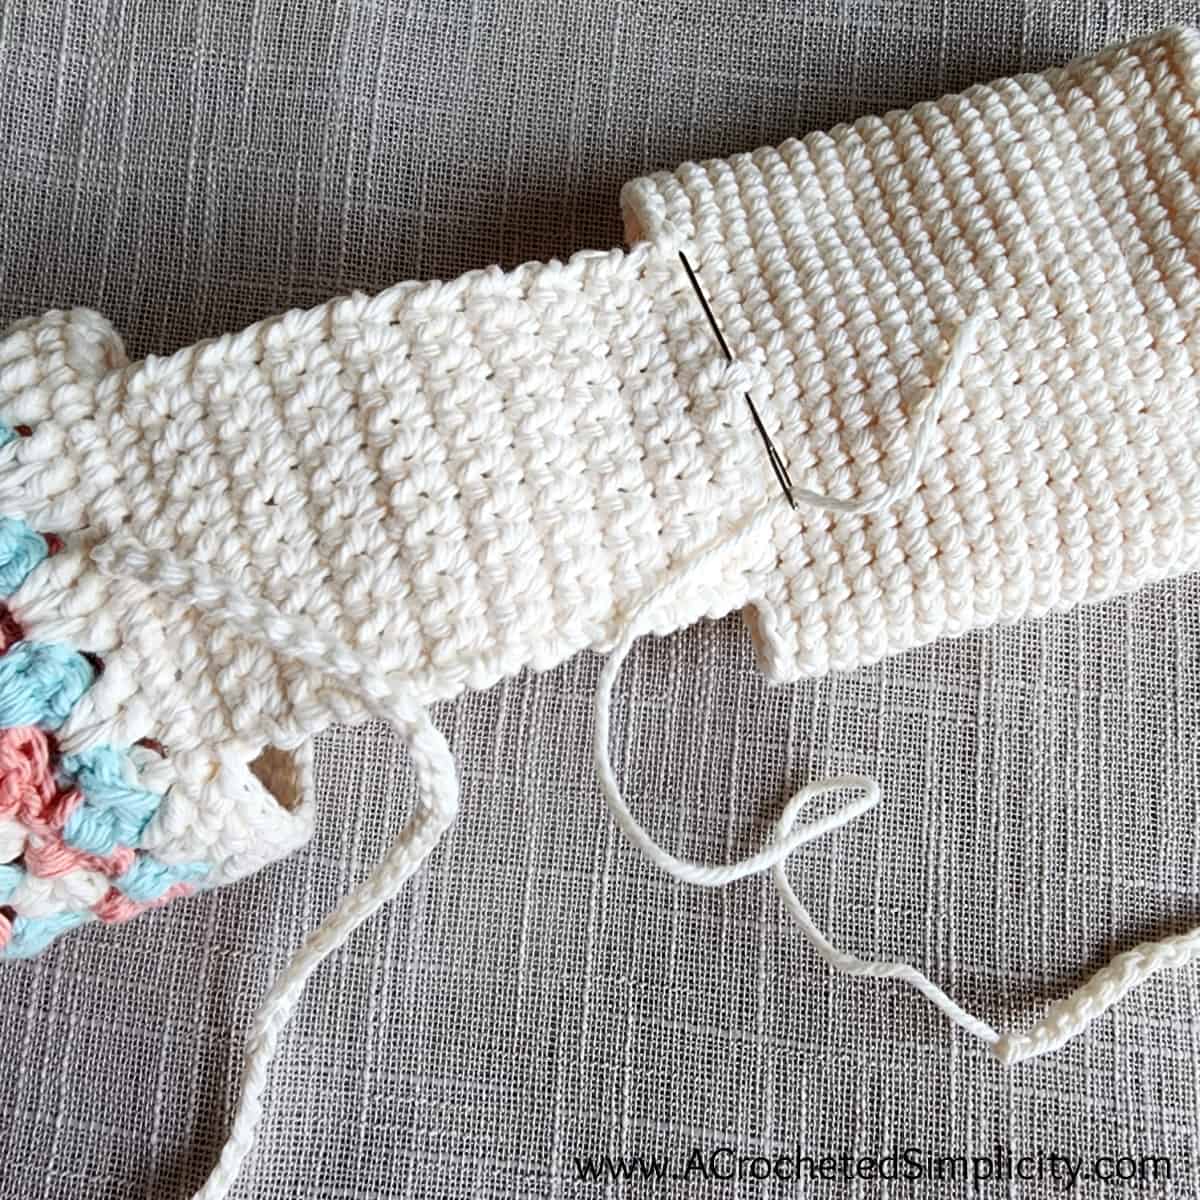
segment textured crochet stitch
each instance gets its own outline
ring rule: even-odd
[[[879,798],[872,782],[851,776],[809,786],[786,809],[771,847],[740,864],[685,864],[654,845],[625,807],[607,758],[607,699],[632,639],[743,609],[765,674],[778,683],[856,667],[943,636],[1108,597],[1200,565],[1200,34],[1175,29],[1042,74],[1019,77],[763,150],[635,180],[621,193],[630,247],[347,296],[161,357],[130,363],[110,323],[90,310],[55,311],[11,325],[0,342],[0,956],[27,957],[84,921],[119,922],[175,896],[233,881],[302,845],[312,829],[311,736],[331,723],[389,718],[411,749],[422,804],[381,867],[311,939],[265,1004],[251,1033],[245,1092],[226,1153],[202,1195],[224,1196],[250,1144],[267,1062],[306,975],[419,866],[456,811],[451,754],[423,711],[429,703],[590,649],[610,654],[597,705],[596,752],[602,790],[623,830],[664,869],[705,886],[772,869],[786,904],[818,951],[840,970],[905,979],[1010,1061],[1055,1047],[1149,973],[1193,958],[1195,934],[1130,951],[1027,1034],[1004,1036],[960,1009],[914,967],[861,962],[825,941],[790,888],[784,862],[796,848],[870,808]],[[774,490],[747,393],[797,487],[794,512]],[[736,361],[723,362],[678,257],[692,261]],[[856,796],[830,819],[796,827],[804,802],[831,789]]]

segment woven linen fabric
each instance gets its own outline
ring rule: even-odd
[[[1049,14],[991,5],[962,11],[712,5],[643,10],[322,5],[102,9],[8,6],[0,19],[4,228],[0,249],[2,319],[70,302],[109,313],[133,352],[163,351],[330,293],[613,243],[621,236],[616,195],[622,180],[681,160],[729,152],[1075,55],[1121,36],[1199,16],[1186,5],[1139,12],[1136,25],[1059,4]],[[437,711],[462,764],[464,816],[417,885],[320,973],[287,1037],[261,1142],[242,1187],[244,1195],[580,1195],[575,1156],[735,1147],[742,1153],[885,1154],[899,1143],[946,1155],[1014,1151],[1170,1155],[1179,1192],[1192,1187],[1190,1138],[1196,1126],[1195,974],[1156,981],[1056,1059],[1006,1076],[903,991],[830,978],[795,937],[765,881],[703,895],[658,878],[604,825],[586,754],[596,663],[585,658],[542,678],[522,677]],[[1101,607],[947,643],[820,684],[769,690],[754,676],[745,634],[731,621],[639,648],[624,679],[616,743],[631,800],[673,849],[710,860],[758,845],[788,788],[833,769],[877,772],[887,797],[878,815],[803,854],[793,870],[821,925],[860,952],[915,960],[971,1008],[1020,1025],[1116,949],[1196,923],[1196,580],[1186,578]],[[320,829],[305,853],[224,894],[185,902],[119,932],[86,930],[39,962],[0,974],[0,1017],[10,1064],[0,1089],[1,1195],[179,1195],[195,1186],[221,1137],[245,1018],[295,941],[378,856],[407,809],[409,777],[381,729],[329,734],[318,747]]]

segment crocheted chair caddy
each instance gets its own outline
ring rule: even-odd
[[[1002,1034],[961,1009],[913,966],[861,961],[825,940],[791,889],[785,860],[801,845],[868,810],[879,798],[874,781],[853,775],[813,783],[791,800],[765,850],[735,864],[685,863],[655,845],[625,805],[608,759],[608,697],[632,640],[743,609],[765,674],[779,683],[852,668],[946,635],[1112,596],[1200,565],[1200,35],[1175,29],[1045,73],[1012,79],[770,148],[633,181],[622,192],[629,247],[341,298],[161,357],[131,363],[106,319],[79,308],[16,322],[0,342],[0,588],[5,596],[0,702],[0,944],[5,958],[30,956],[84,921],[118,922],[170,898],[233,881],[300,846],[312,830],[310,737],[329,724],[382,716],[395,724],[412,757],[420,801],[383,863],[308,940],[265,1000],[250,1032],[245,1080],[229,1143],[201,1195],[224,1196],[248,1150],[275,1041],[310,971],[419,867],[456,811],[452,755],[424,711],[429,703],[590,649],[610,654],[597,692],[595,749],[601,789],[623,831],[668,872],[710,886],[769,869],[801,930],[835,968],[906,980],[1009,1062],[1056,1047],[1152,971],[1192,960],[1200,938],[1186,934],[1126,952],[1024,1034]],[[731,354],[724,360],[679,254],[692,264]],[[843,798],[834,814],[798,826],[802,806],[824,792]],[[773,443],[794,504],[775,487],[762,435]]]

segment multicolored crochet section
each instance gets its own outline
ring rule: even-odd
[[[19,613],[8,603],[27,578],[63,546],[58,536],[36,531],[17,518],[0,518],[0,671],[0,959],[35,956],[62,933],[90,921],[118,923],[193,891],[211,870],[205,862],[164,863],[142,847],[143,838],[165,796],[145,785],[144,769],[164,752],[152,743],[126,747],[101,745],[73,755],[60,755],[53,735],[103,670],[103,662],[68,645],[26,639]],[[0,445],[24,434],[23,429],[0,428]]]

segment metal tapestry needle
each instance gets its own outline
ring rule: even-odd
[[[790,477],[764,425],[748,391],[744,395],[753,419],[763,442],[777,479],[791,508],[796,509]],[[732,365],[734,360],[696,275],[684,251],[680,250],[679,255],[691,284],[696,293],[726,361]]]

